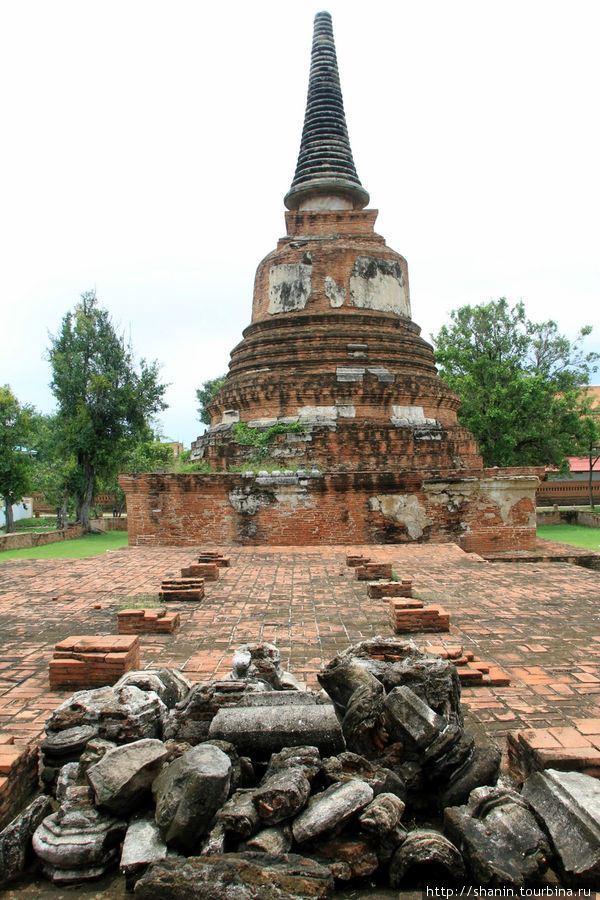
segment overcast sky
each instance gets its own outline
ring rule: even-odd
[[[314,12],[326,7],[332,14],[349,133],[358,174],[380,215],[375,229],[408,260],[413,316],[427,339],[442,326],[453,308],[505,296],[513,303],[522,299],[532,320],[554,318],[570,337],[585,323],[595,327],[586,347],[600,351],[600,126],[598,117],[600,5],[597,0],[472,0],[406,0],[397,2],[333,0],[323,7],[306,0],[213,3],[202,0],[51,0],[3,0],[2,8],[0,188],[1,322],[0,384],[9,383],[19,399],[49,413],[54,407],[45,353],[49,338],[84,290],[94,289],[139,356],[160,360],[170,408],[161,417],[163,436],[189,444],[203,428],[196,420],[195,387],[226,370],[230,352],[250,320],[255,267],[285,232],[283,199],[294,173],[304,113]]]

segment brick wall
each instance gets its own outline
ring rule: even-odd
[[[418,541],[455,542],[468,550],[532,549],[535,545],[535,490],[538,480],[534,469],[493,469],[429,480],[415,473],[388,472],[328,473],[314,477],[284,474],[261,477],[236,474],[186,475],[141,474],[121,476],[120,482],[127,496],[130,545],[197,545],[201,543],[252,545],[382,544]]]

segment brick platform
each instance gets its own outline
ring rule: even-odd
[[[50,689],[65,689],[78,690],[114,684],[124,673],[140,667],[140,646],[138,637],[128,636],[100,636],[76,635],[64,639],[56,644],[53,657],[49,664]]]
[[[118,612],[118,628],[119,634],[170,634],[178,630],[180,623],[180,616],[178,612],[167,612],[165,608],[139,608],[135,609],[125,609]]]
[[[441,606],[425,606],[421,600],[401,598],[389,598],[388,610],[390,622],[395,633],[399,634],[418,633],[448,632],[450,628],[450,616]]]
[[[521,781],[533,772],[549,768],[568,771],[576,770],[600,778],[600,717],[575,720],[572,726],[520,731],[507,735],[507,747],[509,767],[512,774]]]

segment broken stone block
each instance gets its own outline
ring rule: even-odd
[[[151,669],[132,671],[125,674],[115,685],[115,689],[125,686],[134,686],[144,691],[154,691],[159,697],[168,709],[174,708],[176,704],[185,699],[193,685],[177,670],[164,667],[157,667]]]
[[[241,790],[235,792],[218,811],[217,818],[225,833],[232,833],[242,838],[248,838],[258,830],[261,824],[257,808],[253,800],[254,790]]]
[[[379,760],[369,760],[357,754],[347,751],[323,761],[323,771],[326,782],[335,783],[355,778],[365,781],[372,789],[375,795],[386,792],[396,794],[403,802],[406,797],[406,787],[403,779],[395,771],[380,764]]]
[[[381,692],[381,685],[377,678],[360,662],[347,655],[339,654],[330,661],[317,675],[318,681],[337,707],[345,711],[350,699],[358,688],[367,688],[371,690],[374,696]]]
[[[204,856],[216,854],[223,854],[225,851],[225,844],[227,835],[222,822],[217,819],[207,836],[203,842],[200,851],[200,855]]]
[[[85,749],[79,758],[78,769],[78,779],[80,783],[86,785],[88,784],[86,774],[89,768],[99,762],[108,751],[115,748],[118,745],[111,741],[107,741],[101,738],[94,738],[88,742]]]
[[[550,849],[547,837],[541,830],[529,805],[517,792],[500,785],[496,787],[480,787],[472,791],[467,806],[447,808],[444,812],[444,831],[459,849],[474,879],[483,886],[496,887],[507,886],[520,887],[536,883],[547,868]]]
[[[134,815],[129,823],[123,844],[120,863],[120,871],[125,876],[127,891],[133,891],[136,882],[152,863],[166,858],[168,851],[167,847],[161,836],[160,830],[151,817],[143,813]]]
[[[74,883],[98,877],[106,871],[118,857],[118,850],[127,826],[126,822],[95,808],[91,801],[87,787],[71,788],[58,811],[45,818],[35,831],[32,840],[33,849],[42,862],[43,871],[52,881],[62,884]]]
[[[214,815],[227,798],[230,786],[232,766],[228,756],[215,746],[205,743],[195,747],[168,765],[154,781],[152,788],[156,803],[155,819],[167,844],[185,853],[192,853],[198,848],[200,839],[209,829]]]
[[[149,792],[153,781],[160,771],[167,756],[167,749],[162,741],[150,739],[141,740],[116,747],[105,754],[101,760],[87,770],[87,777],[94,790],[96,806],[107,810],[115,815],[128,815],[137,808]]]
[[[263,829],[247,841],[245,847],[249,850],[262,852],[274,855],[284,854],[288,852],[292,845],[292,835],[291,828],[285,825]]]
[[[523,787],[522,796],[530,804],[550,835],[565,881],[573,887],[597,889],[600,882],[600,782],[595,778],[579,772],[565,772],[548,769],[529,776]]]
[[[333,876],[340,881],[346,881],[356,878],[362,878],[372,874],[378,867],[379,861],[374,849],[374,845],[370,839],[358,837],[357,838],[339,837],[324,842],[320,841],[317,848],[319,860],[323,858],[328,860]]]
[[[81,725],[89,725],[96,726],[99,737],[119,743],[125,743],[147,737],[161,738],[163,722],[167,712],[165,705],[153,691],[143,691],[133,685],[118,687],[105,687],[87,691],[78,691],[58,707],[46,722],[47,731],[59,731]]]
[[[238,707],[259,706],[314,706],[319,702],[323,702],[316,693],[307,691],[287,690],[260,691],[262,692],[244,694],[235,705]]]
[[[301,769],[305,776],[310,782],[323,771],[323,762],[317,747],[311,746],[286,747],[278,753],[272,753],[263,781],[279,772],[288,770],[291,765]]]
[[[22,873],[31,855],[31,840],[34,833],[41,823],[52,811],[52,802],[49,796],[41,795],[36,798],[0,832],[0,886],[4,885]]]
[[[235,650],[232,663],[233,678],[239,680],[248,680],[260,682],[277,691],[282,690],[282,684],[281,680],[283,673],[280,662],[280,652],[276,646],[267,642],[242,644]]]
[[[359,821],[361,828],[371,834],[381,837],[392,832],[400,822],[406,805],[397,795],[390,793],[379,793],[360,814]]]
[[[56,782],[55,797],[60,804],[65,798],[69,788],[80,783],[80,770],[79,763],[75,762],[69,762],[60,768]]]
[[[235,706],[244,695],[256,692],[266,692],[266,686],[261,683],[241,681],[224,681],[194,685],[184,699],[176,704],[175,708],[170,710],[164,726],[165,739],[188,743],[194,745],[207,739],[211,721],[221,707]]]
[[[304,808],[310,795],[310,783],[302,768],[291,766],[275,773],[264,779],[254,793],[253,800],[259,815],[265,825],[275,825],[294,816]]]
[[[454,771],[447,784],[439,795],[440,807],[456,806],[466,803],[472,790],[481,786],[492,786],[496,784],[499,775],[502,755],[499,748],[491,745],[481,747],[475,746],[472,753],[460,767]]]
[[[77,761],[89,741],[96,737],[98,733],[98,727],[89,725],[79,725],[62,731],[47,731],[46,735],[40,746],[41,753],[40,760],[40,779],[46,790],[54,792],[59,774],[68,763]]]
[[[387,693],[396,687],[403,686],[408,687],[435,712],[452,724],[463,726],[463,717],[460,703],[461,689],[456,668],[451,662],[421,653],[415,656],[408,656],[394,663],[379,665],[378,671],[371,670],[382,682]]]
[[[152,865],[136,884],[136,900],[163,900],[167,897],[195,897],[210,896],[211,900],[267,900],[325,900],[333,893],[333,878],[329,868],[296,854],[271,855],[247,851],[243,853],[229,853],[196,857],[167,859]]]
[[[373,798],[373,789],[365,782],[355,778],[346,782],[335,784],[311,798],[306,808],[294,821],[292,825],[292,831],[295,840],[300,843],[313,839],[319,835],[340,826],[370,803]]]
[[[447,723],[442,717],[438,715],[409,688],[405,686],[393,688],[385,698],[384,705],[389,727],[389,733],[397,740],[407,742],[422,754],[447,727]]]
[[[233,707],[220,709],[210,724],[209,738],[227,740],[234,744],[240,754],[246,754],[258,759],[264,759],[286,747],[310,744],[315,746],[324,754],[334,754],[344,749],[344,739],[339,723],[332,706],[323,704],[311,706],[251,707]]]
[[[464,880],[465,868],[461,854],[455,845],[442,834],[431,829],[419,829],[410,832],[395,853],[390,864],[390,883],[392,887],[400,887],[404,883],[431,883],[431,871],[436,869],[444,874],[443,883],[455,883]]]
[[[373,677],[371,683],[358,687],[353,693],[348,701],[342,723],[342,729],[347,747],[354,752],[370,757],[377,755],[387,743],[387,735],[384,724],[383,686]]]

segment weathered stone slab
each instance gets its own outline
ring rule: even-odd
[[[40,824],[52,812],[52,802],[50,797],[43,795],[36,798],[0,832],[0,887],[20,875],[23,871],[31,854],[31,840],[34,833]]]
[[[310,783],[302,769],[292,766],[273,774],[264,780],[254,793],[253,800],[262,821],[267,825],[275,825],[295,815],[303,809],[307,802],[310,794]]]
[[[438,715],[409,688],[404,685],[391,690],[384,700],[384,706],[390,727],[390,732],[396,739],[408,741],[421,752],[425,751],[430,744],[443,732],[447,725],[446,721]]]
[[[165,739],[188,742],[193,745],[207,739],[211,720],[221,707],[236,705],[244,695],[256,692],[266,693],[265,684],[240,680],[223,681],[219,682],[212,682],[194,685],[185,698],[170,711],[164,726]]]
[[[146,814],[138,814],[133,816],[127,829],[121,855],[120,866],[121,873],[125,876],[127,889],[132,891],[136,882],[151,864],[167,857],[168,850],[158,827],[150,816]]]
[[[234,744],[240,753],[263,758],[286,747],[310,744],[315,746],[324,754],[334,754],[344,749],[345,744],[340,726],[332,706],[323,704],[314,706],[252,707],[244,708],[238,707],[219,710],[212,721],[209,730],[209,737],[226,740]]]
[[[137,883],[135,891],[136,900],[163,900],[167,897],[173,900],[185,900],[192,897],[196,900],[306,900],[325,900],[333,894],[333,877],[329,868],[296,854],[288,854],[273,856],[264,853],[247,852],[209,855],[198,857],[168,859],[153,865]]]
[[[167,749],[161,740],[143,739],[109,750],[100,761],[87,770],[87,777],[94,790],[96,806],[109,810],[115,815],[126,815],[137,809],[145,794],[149,794],[152,783],[160,771],[167,756]]]
[[[342,824],[369,804],[373,798],[373,790],[367,783],[356,778],[352,780],[332,785],[323,792],[312,797],[307,807],[293,822],[292,830],[294,838],[299,844],[307,841]]]
[[[201,836],[209,830],[214,815],[228,797],[232,767],[228,756],[218,748],[208,744],[202,744],[183,754],[167,766],[155,780],[152,788],[156,803],[155,819],[167,844],[185,853],[192,853],[198,849]]]
[[[565,772],[549,769],[532,774],[524,784],[522,794],[544,824],[550,835],[559,859],[561,868],[569,884],[573,886],[597,888],[600,883],[600,782],[595,778],[579,772]]]

